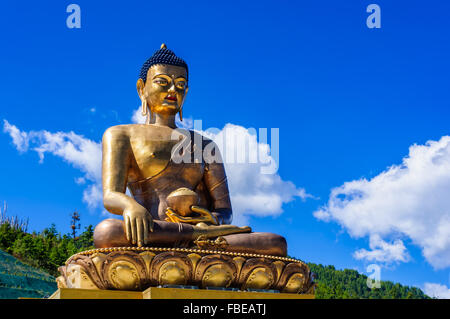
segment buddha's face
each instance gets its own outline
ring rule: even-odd
[[[167,115],[174,115],[179,112],[183,104],[188,89],[187,84],[187,75],[185,67],[162,64],[154,65],[148,70],[145,85],[141,79],[138,80],[137,87],[141,99],[145,99],[152,112]]]

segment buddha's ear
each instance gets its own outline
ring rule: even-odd
[[[143,90],[145,86],[144,81],[140,78],[139,78],[136,85],[138,94],[141,98],[143,91]]]

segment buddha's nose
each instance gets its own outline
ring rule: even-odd
[[[168,91],[171,92],[175,92],[175,85],[173,82],[170,86]]]

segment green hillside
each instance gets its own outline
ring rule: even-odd
[[[419,288],[400,285],[399,283],[395,283],[388,281],[381,281],[381,287],[372,289],[367,286],[367,276],[361,274],[354,270],[347,269],[341,270],[336,270],[334,266],[324,266],[320,264],[308,263],[309,267],[316,277],[315,282],[317,283],[316,294],[316,299],[409,299],[429,299],[430,297],[424,294]]]
[[[32,267],[25,264],[14,257],[0,250],[0,299],[16,299],[20,297],[25,297],[42,298],[51,295],[57,288],[55,278],[45,272]]]

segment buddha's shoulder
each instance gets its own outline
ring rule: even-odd
[[[140,131],[152,129],[152,125],[142,124],[121,124],[123,125],[118,125],[109,127],[105,132],[105,133],[109,132],[117,134],[124,133],[129,133],[135,131]]]
[[[133,135],[137,131],[141,131],[145,129],[145,125],[141,124],[126,124],[124,125],[118,125],[109,127],[104,133],[103,137],[116,138],[128,138]]]
[[[163,136],[170,136],[174,129],[168,127],[158,126],[146,124],[125,124],[123,125],[118,125],[110,127],[104,132],[103,138],[107,137],[115,139],[124,139],[122,138],[132,139],[148,137]]]
[[[127,124],[125,125],[118,125],[110,127],[104,132],[103,138],[122,139],[124,138],[131,139],[138,137],[157,135],[171,135],[176,131],[188,137],[188,138],[192,138],[195,143],[198,141],[202,141],[203,147],[211,143],[215,143],[211,139],[204,135],[200,133],[193,130],[182,129],[180,128],[174,129],[167,127],[156,126],[144,124]]]

